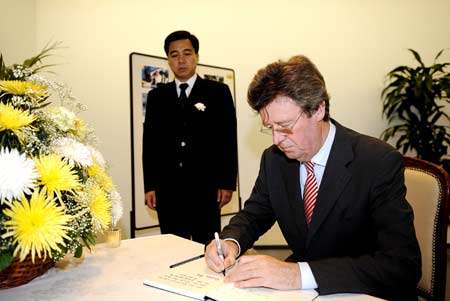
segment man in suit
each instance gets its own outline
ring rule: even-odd
[[[220,231],[220,209],[230,201],[236,186],[237,166],[237,141],[235,108],[229,88],[225,84],[203,79],[195,73],[198,60],[199,40],[187,31],[176,31],[167,36],[164,46],[169,65],[175,76],[175,80],[150,91],[148,95],[143,138],[143,167],[146,205],[150,208],[157,211],[161,233],[170,233],[203,243],[211,239],[216,231]]]
[[[225,279],[239,287],[269,287],[277,289],[315,289],[322,295],[337,293],[364,293],[391,300],[417,300],[415,288],[421,275],[421,256],[413,224],[413,210],[405,198],[404,169],[401,154],[384,142],[358,133],[341,125],[329,117],[329,99],[323,77],[312,62],[304,56],[296,56],[285,62],[281,61],[273,63],[262,69],[256,74],[249,88],[248,99],[250,106],[260,114],[263,126],[262,130],[273,135],[273,145],[263,152],[259,174],[250,197],[246,202],[243,210],[233,217],[220,235],[225,261],[219,258],[215,244],[209,244],[206,249],[206,262],[212,270],[220,271],[234,264],[237,257],[251,247],[256,240],[277,222],[293,254],[284,262],[268,256],[242,256],[235,268]]]

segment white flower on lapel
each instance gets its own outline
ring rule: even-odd
[[[201,111],[205,111],[206,107],[203,103],[199,102],[194,105],[195,106],[197,110]]]

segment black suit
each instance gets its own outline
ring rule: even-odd
[[[237,239],[243,251],[247,249],[277,221],[286,240],[293,253],[289,260],[308,262],[318,285],[319,294],[330,294],[343,292],[368,294],[391,300],[417,300],[415,288],[421,274],[421,258],[413,224],[413,211],[405,198],[404,171],[402,157],[396,150],[380,140],[359,134],[332,121],[336,126],[336,134],[319,189],[318,197],[309,230],[306,225],[299,181],[299,161],[289,159],[275,146],[268,148],[262,156],[260,171],[251,195],[243,210],[232,219],[220,236]]]
[[[143,164],[145,192],[156,190],[157,211],[162,233],[171,233],[196,240],[203,243],[212,238],[215,231],[220,231],[220,211],[217,200],[217,189],[235,190],[236,184],[237,164],[236,114],[230,90],[225,84],[203,79],[198,76],[186,102],[182,105],[177,95],[175,82],[168,83],[150,91],[148,95],[143,138]]]

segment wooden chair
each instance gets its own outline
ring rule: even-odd
[[[450,177],[444,169],[432,163],[422,160],[416,158],[404,157],[405,173],[405,182],[407,189],[407,199],[413,208],[415,217],[414,222],[416,233],[421,251],[422,259],[422,276],[417,286],[418,295],[426,300],[435,301],[445,301],[447,254],[447,231],[449,216],[449,189]]]

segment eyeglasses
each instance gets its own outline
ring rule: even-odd
[[[293,134],[293,129],[296,124],[302,115],[303,115],[304,111],[301,111],[298,115],[294,122],[291,125],[283,127],[281,125],[280,128],[275,129],[272,125],[267,126],[261,125],[260,132],[261,132],[268,135],[273,135],[275,132],[283,136],[287,136]]]

